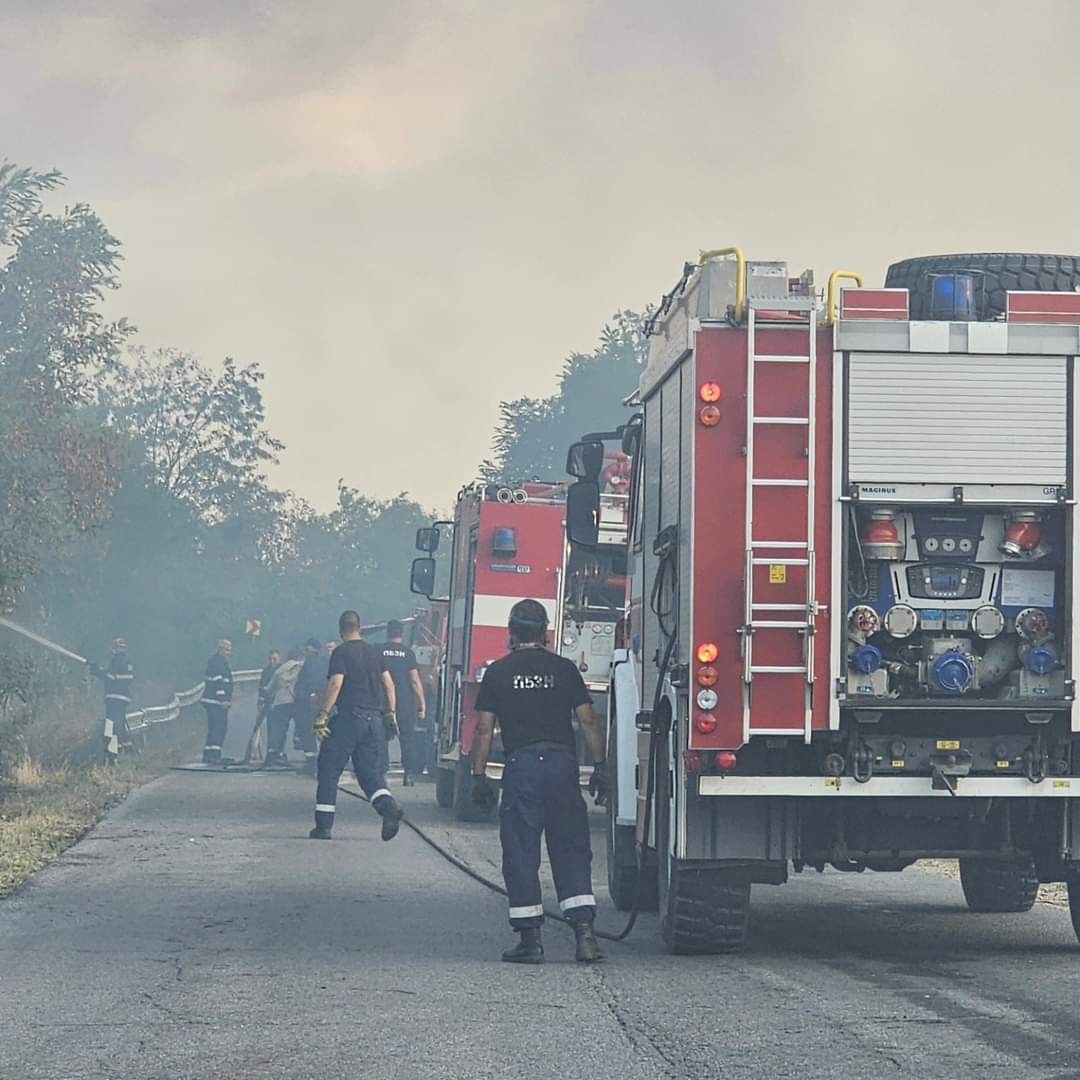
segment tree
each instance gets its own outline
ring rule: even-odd
[[[57,216],[45,212],[41,197],[63,183],[59,172],[40,173],[0,163],[0,243],[8,252],[0,268],[0,508],[0,609],[8,609],[47,553],[102,520],[107,513],[112,477],[119,456],[116,442],[91,419],[76,410],[89,370],[111,361],[129,328],[122,322],[107,323],[98,309],[105,288],[115,287],[114,271],[119,257],[118,244],[88,207],[79,205]]]
[[[132,363],[105,370],[97,392],[101,405],[139,447],[149,475],[158,486],[194,508],[208,522],[225,520],[235,502],[268,499],[261,472],[285,446],[267,432],[260,384],[264,376],[256,364],[240,367],[227,357],[220,373],[216,374],[188,354],[166,347],[152,352],[139,348],[131,350]]]
[[[500,404],[501,419],[493,438],[494,459],[483,463],[482,474],[487,481],[513,483],[533,478],[555,479],[563,476],[567,447],[588,431],[611,430],[628,418],[621,402],[636,388],[648,346],[641,330],[643,316],[628,310],[616,313],[602,331],[596,348],[590,354],[572,353],[563,364],[557,393],[545,399],[524,398]]]
[[[89,207],[79,203],[57,215],[45,212],[41,197],[63,184],[63,176],[55,171],[42,173],[0,162],[0,244],[11,249],[0,271],[0,374],[6,395],[25,387],[56,394],[67,402],[78,398],[92,369],[112,363],[131,327],[125,320],[107,321],[99,309],[106,290],[118,288],[119,244]]]

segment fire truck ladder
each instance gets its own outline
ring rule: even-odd
[[[807,743],[811,742],[816,601],[814,536],[815,528],[816,299],[812,296],[779,300],[747,299],[747,434],[746,459],[745,603],[742,642],[744,673],[743,700],[743,729],[745,741],[755,734],[791,735],[802,734]],[[757,415],[755,400],[755,383],[759,365],[800,365],[805,374],[806,414],[795,416]],[[754,521],[755,491],[770,487],[806,489],[805,532],[800,528],[797,539],[775,540],[759,534]],[[778,425],[796,425],[806,428],[806,478],[758,476],[756,470],[758,436]],[[802,726],[778,726],[774,715],[766,724],[756,723],[752,701],[754,684],[771,679],[803,678],[804,686]],[[770,329],[805,335],[805,350],[796,355],[774,355],[757,353],[758,311],[779,309],[789,312],[807,312],[807,322],[770,324]],[[805,603],[778,603],[766,601],[755,586],[755,568],[766,567],[797,567],[805,569]],[[790,666],[762,665],[754,661],[754,633],[759,630],[790,630],[801,638],[802,663]]]

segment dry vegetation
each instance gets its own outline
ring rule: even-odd
[[[133,789],[162,773],[179,759],[190,757],[198,741],[193,718],[176,722],[174,731],[162,734],[162,745],[149,747],[142,753],[122,760],[113,767],[87,761],[42,767],[29,753],[17,760],[0,782],[0,897],[7,895],[81,837]]]

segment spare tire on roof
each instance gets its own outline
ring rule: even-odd
[[[888,268],[885,284],[886,288],[908,288],[910,296],[910,317],[917,320],[930,318],[931,275],[970,271],[976,275],[976,315],[979,320],[991,320],[1004,314],[1007,291],[1057,291],[1072,292],[1080,290],[1080,256],[1019,253],[973,253],[918,257],[895,262]]]

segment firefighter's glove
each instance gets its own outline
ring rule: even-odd
[[[384,715],[384,731],[385,737],[388,742],[396,737],[399,731],[396,715],[395,711],[387,711]]]
[[[588,785],[588,792],[593,796],[595,805],[600,806],[607,805],[610,793],[610,784],[606,761],[595,763]]]
[[[320,710],[313,724],[313,729],[315,736],[321,739],[327,738],[330,734],[330,720],[329,713],[325,710]]]
[[[490,812],[495,806],[498,800],[498,792],[494,784],[484,775],[473,774],[472,803],[486,812]]]

